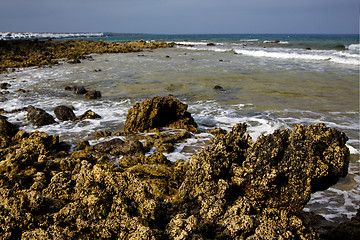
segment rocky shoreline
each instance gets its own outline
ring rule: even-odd
[[[59,136],[36,131],[26,132],[0,115],[0,239],[233,239],[356,239],[360,234],[360,210],[351,221],[337,225],[327,221],[321,216],[301,211],[310,199],[310,194],[330,187],[347,174],[349,162],[349,150],[345,145],[347,138],[344,133],[321,124],[306,126],[297,124],[293,130],[279,130],[270,135],[260,136],[255,143],[247,133],[245,123],[236,124],[230,132],[220,129],[214,129],[209,132],[217,137],[188,161],[181,160],[170,162],[164,154],[174,152],[174,145],[191,137],[198,132],[197,124],[187,110],[188,106],[171,96],[163,97],[158,96],[133,105],[128,112],[123,130],[119,132],[98,131],[93,138],[106,138],[93,146],[87,141],[80,141],[74,150],[67,142],[61,142]],[[0,72],[17,68],[58,64],[60,60],[78,63],[92,53],[121,53],[173,46],[162,42],[137,42],[115,43],[70,40],[66,41],[0,41]],[[56,106],[53,111],[58,121],[78,121],[102,117],[90,110],[76,117],[71,106]],[[48,112],[33,106],[13,111],[25,111],[31,124],[39,126],[56,124],[56,120]],[[68,86],[64,89],[84,96],[89,93],[83,86]],[[88,98],[95,99],[101,97],[101,92],[91,91]],[[9,84],[3,82],[0,88],[6,91]],[[0,109],[1,114],[7,113],[4,109]],[[163,129],[177,129],[170,132]]]
[[[96,53],[100,54],[105,53],[121,53],[138,52],[144,49],[151,49],[171,47],[175,45],[172,43],[167,43],[159,41],[153,42],[146,42],[144,39],[137,42],[119,42],[121,43],[112,42],[98,41],[98,42],[82,40],[75,40],[55,41],[49,40],[45,41],[37,40],[14,40],[10,41],[0,40],[0,73],[18,68],[37,66],[49,66],[58,64],[62,60],[71,63],[80,63],[82,59],[92,58],[88,54]]]
[[[350,222],[337,226],[316,215],[302,211],[313,192],[326,189],[346,175],[349,162],[349,150],[345,145],[347,138],[344,133],[321,124],[306,126],[298,125],[292,130],[279,130],[270,135],[260,136],[255,143],[246,132],[246,123],[236,124],[229,133],[217,128],[211,132],[219,136],[189,161],[170,162],[162,153],[171,152],[174,144],[187,138],[197,131],[197,126],[186,106],[172,96],[152,98],[136,104],[129,110],[123,132],[118,133],[98,132],[97,137],[114,136],[110,139],[91,146],[87,141],[81,141],[73,152],[67,144],[59,141],[59,135],[51,136],[38,131],[27,133],[8,121],[5,117],[0,117],[0,223],[0,235],[2,239],[335,239],[340,236],[355,240],[359,233],[359,214]],[[178,132],[170,134],[162,132],[163,127],[179,128]],[[28,113],[35,110],[29,106]],[[144,136],[143,132],[153,132]]]

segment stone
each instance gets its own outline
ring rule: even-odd
[[[135,103],[132,108],[128,112],[124,128],[124,131],[127,133],[142,132],[156,128],[168,127],[172,128],[185,129],[191,132],[197,132],[197,125],[189,112],[187,112],[187,105],[182,103],[176,99],[170,96],[166,97],[161,97],[157,96],[150,99],[148,99],[140,103]]]
[[[64,121],[69,121],[67,120],[73,121],[77,118],[76,117],[72,109],[73,108],[71,108],[67,106],[62,105],[60,106],[55,107],[54,111],[55,115],[59,120]]]
[[[95,91],[90,91],[85,94],[85,97],[89,99],[98,99],[102,97],[102,96],[100,91],[94,90]]]
[[[102,153],[107,153],[114,156],[123,155],[142,155],[145,153],[145,149],[140,141],[134,140],[124,141],[119,138],[116,138],[111,140],[99,143],[91,147],[91,149],[97,152]]]
[[[87,111],[77,118],[77,120],[93,119],[98,119],[102,117],[91,110],[89,110]]]
[[[53,117],[45,111],[42,109],[31,106],[28,106],[27,109],[27,119],[31,122],[36,126],[42,126],[51,124],[56,123]]]
[[[77,94],[85,94],[89,91],[83,86],[67,86],[66,85],[65,90],[70,91],[72,91],[76,93]]]
[[[1,83],[0,86],[0,88],[5,90],[8,89],[11,85],[8,83]]]

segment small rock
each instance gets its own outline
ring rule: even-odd
[[[86,94],[88,92],[84,86],[68,86],[64,88],[66,89],[65,90],[69,91],[73,91],[77,94]]]
[[[73,121],[77,118],[76,117],[73,111],[70,107],[62,105],[61,106],[57,106],[54,110],[54,112],[57,118],[62,121],[69,121],[67,120]]]
[[[89,110],[87,111],[76,119],[78,120],[93,119],[97,119],[102,117],[91,110]]]
[[[85,97],[89,99],[97,99],[101,98],[101,93],[102,92],[98,91],[94,90],[96,91],[90,91],[85,94]]]
[[[221,86],[219,85],[218,85],[217,85],[212,88],[215,90],[220,90],[221,91],[225,89]]]
[[[0,86],[1,89],[8,89],[8,87],[12,86],[8,83],[1,83]]]

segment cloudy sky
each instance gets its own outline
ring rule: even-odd
[[[341,33],[359,33],[359,0],[60,0],[0,0],[0,32],[112,32],[135,33],[164,33],[168,34],[185,33]]]

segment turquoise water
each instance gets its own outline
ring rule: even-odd
[[[36,128],[27,122],[25,113],[7,114],[9,121],[20,124],[22,129],[29,131],[38,130],[60,135],[61,140],[73,143],[86,139],[95,144],[93,136],[97,130],[119,131],[123,127],[127,112],[134,103],[156,95],[165,96],[172,94],[181,101],[187,103],[202,133],[178,145],[175,152],[166,155],[171,160],[183,159],[188,160],[194,153],[199,151],[212,136],[203,132],[217,126],[229,130],[235,123],[244,122],[248,123],[248,132],[254,140],[261,134],[268,134],[277,129],[292,128],[295,123],[310,124],[323,122],[328,126],[344,131],[350,139],[347,143],[351,153],[350,174],[337,185],[326,191],[314,194],[306,210],[316,211],[330,220],[339,221],[351,218],[360,204],[359,119],[359,41],[358,35],[253,35],[249,34],[233,35],[154,35],[126,34],[122,35],[85,39],[99,41],[161,40],[179,43],[174,48],[160,49],[138,53],[93,55],[93,61],[86,60],[74,65],[65,63],[52,67],[22,69],[12,73],[2,74],[2,81],[11,83],[10,92],[6,97],[9,101],[2,103],[1,109],[10,110],[32,105],[43,109],[54,115],[53,108],[58,105],[73,105],[77,116],[90,109],[102,116],[102,119],[79,122],[59,122],[59,124]],[[101,100],[91,101],[64,91],[64,87],[70,85],[82,85],[89,89],[101,90],[103,96]],[[20,88],[30,91],[25,94],[15,92]],[[223,90],[214,90],[215,85],[220,85]],[[101,72],[93,72],[99,68]]]

